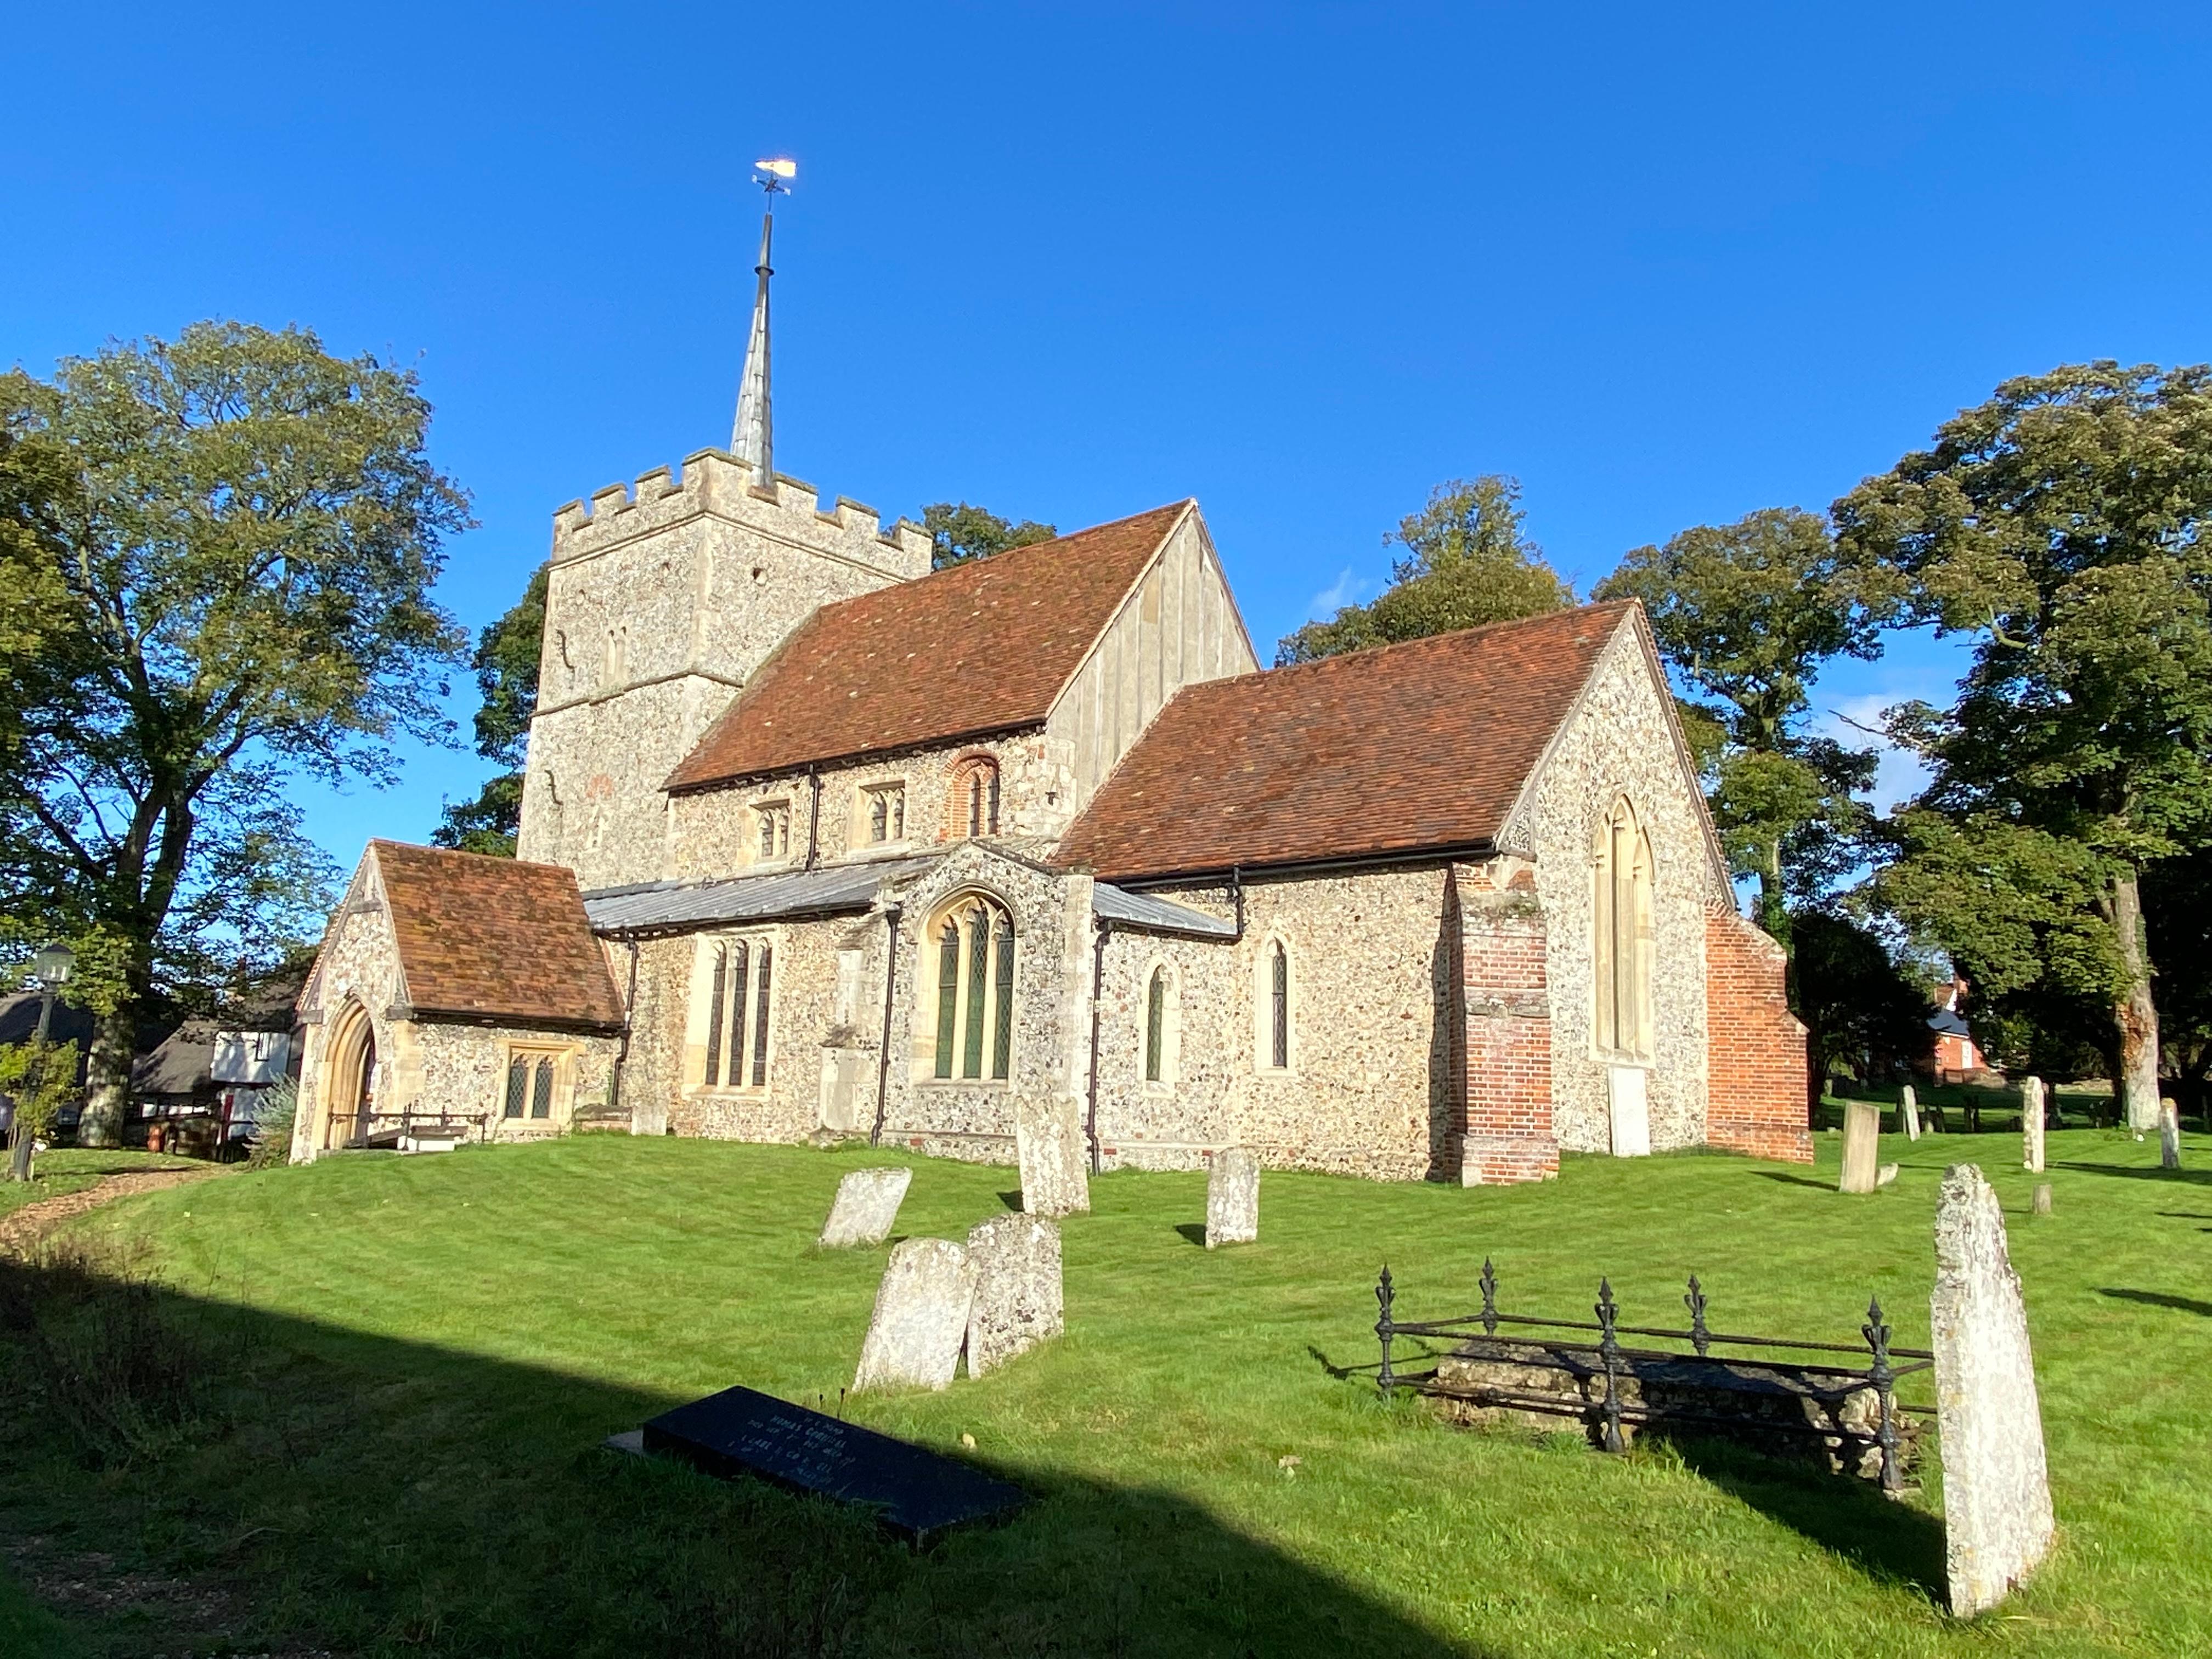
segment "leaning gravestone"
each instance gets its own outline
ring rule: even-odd
[[[1916,1143],[1920,1137],[1921,1127],[1914,1085],[1904,1085],[1901,1092],[1901,1114],[1908,1139]]]
[[[1880,1116],[1879,1108],[1871,1103],[1853,1100],[1845,1103],[1843,1159],[1838,1190],[1848,1194],[1874,1192],[1877,1183]]]
[[[2172,1099],[2163,1099],[2160,1103],[2160,1162],[2162,1169],[2177,1170],[2181,1168],[2180,1146],[2178,1107]]]
[[[2010,1263],[1998,1198],[1975,1165],[1952,1166],[1942,1187],[1936,1230],[1937,1276],[1931,1307],[1950,1601],[1954,1614],[1970,1617],[2001,1601],[2048,1553],[2055,1533],[2039,1401],[2020,1281]]]
[[[842,1178],[817,1242],[823,1249],[880,1243],[890,1234],[913,1173],[904,1168],[881,1168],[851,1171]]]
[[[952,1381],[965,1338],[976,1277],[976,1268],[962,1246],[945,1239],[908,1239],[893,1249],[881,1281],[854,1380],[854,1391],[898,1385],[942,1390]]]
[[[1257,1236],[1260,1167],[1255,1154],[1243,1147],[1228,1147],[1212,1153],[1208,1178],[1206,1247],[1210,1249],[1226,1244],[1255,1242]]]
[[[1061,1239],[1057,1224],[1042,1217],[1024,1213],[997,1216],[977,1224],[969,1234],[967,1250],[975,1270],[975,1291],[966,1328],[966,1359],[969,1376],[978,1376],[1064,1331]]]
[[[1024,1212],[1049,1218],[1090,1211],[1084,1135],[1072,1098],[1018,1102],[1016,1113],[1017,1147]]]
[[[2045,1166],[2045,1085],[2040,1079],[2028,1076],[2021,1085],[2024,1166],[2029,1172],[2042,1173]]]

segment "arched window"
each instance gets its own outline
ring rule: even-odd
[[[953,771],[948,800],[949,828],[952,837],[978,838],[999,834],[1000,793],[1000,775],[997,762],[987,756],[974,756],[959,762]]]
[[[1254,965],[1255,1065],[1261,1071],[1288,1072],[1292,1065],[1296,978],[1287,941],[1277,934],[1261,940],[1260,953]]]
[[[1649,1060],[1652,1044],[1652,856],[1650,841],[1631,805],[1624,797],[1598,825],[1593,845],[1593,957],[1595,1004],[1595,1037],[1599,1052],[1613,1058]]]
[[[1179,986],[1174,971],[1165,962],[1155,963],[1147,978],[1145,997],[1144,1077],[1146,1084],[1171,1084],[1176,1080],[1179,1055]]]
[[[702,1080],[708,1087],[763,1087],[768,1080],[774,950],[767,941],[740,939],[708,945],[706,965],[705,1050]]]
[[[936,1078],[1004,1080],[1010,1075],[1016,942],[1010,916],[1003,907],[980,894],[960,896],[932,920],[924,942],[934,951],[936,1002],[934,1012],[933,1073]]]

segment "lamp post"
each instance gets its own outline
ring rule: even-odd
[[[33,958],[33,976],[40,988],[40,1005],[34,1040],[38,1066],[35,1081],[27,1079],[27,1089],[43,1089],[46,1084],[46,1051],[56,994],[70,979],[75,955],[65,945],[54,944],[40,950]],[[19,1103],[14,1115],[9,1178],[22,1182],[29,1180],[33,1140],[31,1127]]]

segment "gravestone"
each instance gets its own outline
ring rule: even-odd
[[[2042,1173],[2045,1168],[2045,1089],[2041,1079],[2031,1077],[2023,1079],[2021,1085],[2024,1166],[2029,1172]]]
[[[1061,1239],[1057,1224],[1044,1218],[1024,1213],[996,1216],[976,1225],[969,1234],[967,1249],[975,1270],[975,1291],[966,1328],[966,1361],[969,1376],[979,1376],[1064,1331]]]
[[[2038,1395],[2019,1278],[2011,1266],[1997,1195],[1975,1165],[1953,1165],[1942,1185],[1935,1236],[1938,1272],[1930,1307],[1946,1529],[1947,1568],[1952,1612],[1967,1618],[1999,1603],[2047,1554],[2055,1531]]]
[[[1877,1188],[1887,1187],[1894,1182],[1899,1176],[1901,1166],[1897,1162],[1881,1164],[1877,1174],[1875,1184]]]
[[[2160,1103],[2160,1163],[2163,1169],[2179,1170],[2181,1167],[2180,1145],[2178,1106],[2172,1099],[2163,1099]]]
[[[2052,1213],[2051,1184],[2045,1182],[2037,1184],[2033,1190],[2032,1200],[2032,1212],[2037,1215],[2047,1215]]]
[[[881,1168],[851,1171],[842,1177],[817,1242],[824,1249],[880,1243],[890,1233],[912,1177],[912,1170],[905,1168]]]
[[[1643,1066],[1615,1066],[1608,1067],[1609,1144],[1612,1154],[1618,1157],[1649,1156],[1650,1152],[1648,1070]]]
[[[1880,1119],[1880,1109],[1872,1103],[1853,1100],[1845,1102],[1843,1159],[1838,1191],[1848,1194],[1871,1193],[1876,1187]]]
[[[1915,1142],[1920,1138],[1921,1127],[1915,1089],[1912,1085],[1904,1085],[1901,1092],[1901,1114],[1909,1140]]]
[[[1016,1115],[1017,1146],[1024,1209],[1028,1213],[1050,1218],[1088,1212],[1087,1155],[1076,1103],[1071,1097],[1018,1103]]]
[[[1260,1169],[1255,1154],[1240,1146],[1219,1149],[1212,1155],[1208,1177],[1206,1247],[1210,1249],[1226,1244],[1255,1242],[1257,1237]]]
[[[646,1423],[637,1440],[644,1452],[678,1457],[720,1479],[750,1474],[786,1488],[871,1507],[884,1525],[920,1546],[945,1527],[1005,1515],[1028,1501],[1021,1489],[924,1448],[738,1386],[676,1408]]]
[[[945,1239],[908,1239],[893,1249],[881,1281],[853,1386],[855,1391],[900,1386],[942,1390],[951,1382],[964,1343],[977,1271],[963,1246]]]

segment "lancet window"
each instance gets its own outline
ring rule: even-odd
[[[709,1088],[765,1087],[769,1077],[775,950],[766,940],[719,941],[709,946],[707,964],[707,1027],[702,1082]]]
[[[1010,1076],[1014,994],[1015,941],[1010,914],[994,901],[980,895],[964,895],[933,920],[926,941],[933,951],[936,989],[933,1061],[936,1078],[1002,1080]]]
[[[1595,1045],[1601,1054],[1620,1060],[1648,1060],[1652,1054],[1653,923],[1651,846],[1632,805],[1624,797],[1597,826],[1593,846],[1593,951]]]

